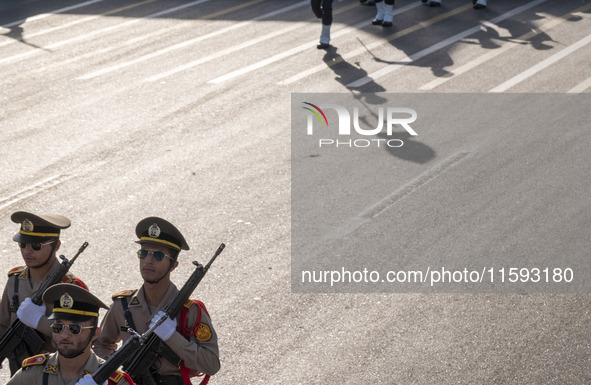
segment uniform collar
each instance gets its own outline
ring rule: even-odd
[[[97,370],[101,363],[95,353],[92,351],[84,367],[82,375],[89,374],[93,374]],[[58,367],[59,369],[58,353],[52,353],[48,358],[47,362],[45,364],[44,371],[50,374],[57,375]]]
[[[167,290],[163,299],[158,307],[158,310],[162,310],[163,308],[174,300],[178,291],[177,287],[171,282]],[[144,284],[131,298],[129,302],[129,306],[143,306],[147,307],[147,304],[145,300],[145,295]]]

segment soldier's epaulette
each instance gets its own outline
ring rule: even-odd
[[[189,299],[185,302],[184,306],[185,308],[190,309],[191,307],[195,305],[195,304],[194,300],[190,299]]]
[[[125,291],[121,291],[113,295],[112,294],[112,299],[114,300],[118,298],[129,297],[135,294],[136,291],[137,293],[137,290],[123,290]]]
[[[26,266],[18,266],[13,268],[8,272],[8,276],[15,275],[17,275],[21,273],[25,270]]]
[[[109,378],[108,380],[113,383],[116,384],[124,377],[123,373],[120,371],[115,371]]]
[[[48,354],[40,354],[24,359],[22,363],[22,368],[24,369],[28,367],[39,365],[41,365],[45,363],[48,357]]]

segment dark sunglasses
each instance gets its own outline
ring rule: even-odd
[[[18,242],[20,248],[23,249],[29,244],[33,250],[38,251],[40,250],[42,246],[53,243],[55,241],[53,240],[42,243],[28,243]]]
[[[74,323],[65,325],[66,324],[59,323],[55,323],[55,322],[51,324],[51,326],[53,333],[58,334],[59,334],[63,331],[64,327],[68,328],[70,333],[74,335],[80,334],[83,329],[90,329],[95,327],[93,326],[82,326],[79,324]]]
[[[162,251],[148,250],[144,249],[140,249],[137,253],[139,259],[145,259],[151,253],[154,259],[154,260],[159,262],[163,260],[164,260],[165,256],[172,259],[169,255]]]

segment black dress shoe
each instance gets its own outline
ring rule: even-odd
[[[393,25],[393,23],[391,22],[383,22],[382,25],[384,27],[392,27]]]
[[[383,21],[384,20],[374,19],[372,21],[372,25],[382,25]]]
[[[326,43],[320,43],[317,45],[317,49],[326,49],[330,48],[330,44]]]

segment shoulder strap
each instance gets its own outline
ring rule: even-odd
[[[17,266],[13,268],[8,272],[8,276],[16,275],[20,275],[24,270],[27,267],[25,266]]]
[[[22,361],[22,368],[24,369],[31,366],[41,365],[45,363],[47,361],[48,355],[49,354],[40,354],[27,358]]]
[[[18,294],[19,286],[19,280],[17,276],[15,276],[15,278],[13,294],[11,305],[11,309],[9,309],[13,312],[16,312],[19,306],[19,298]]]
[[[16,312],[18,308],[19,304],[18,290],[19,288],[19,281],[18,276],[22,274],[26,267],[27,266],[19,266],[12,268],[8,273],[8,277],[15,276],[14,288],[13,293],[12,301],[10,305],[10,311],[12,312]]]
[[[128,327],[133,328],[131,329],[137,330],[134,323],[131,313],[128,306],[127,297],[120,297],[123,310],[124,310],[124,315],[126,322],[127,320]]]

